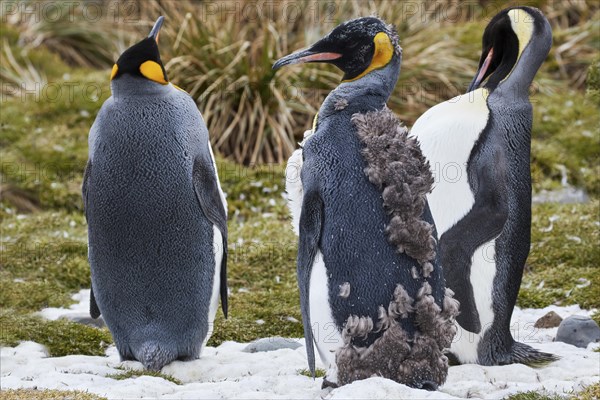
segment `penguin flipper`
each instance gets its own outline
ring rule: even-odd
[[[82,199],[84,208],[84,212],[86,216],[86,220],[87,218],[87,210],[88,206],[87,202],[88,184],[88,180],[91,173],[92,168],[92,164],[90,159],[88,161],[85,168],[84,173],[82,185]]]
[[[309,300],[311,271],[317,253],[320,240],[323,217],[323,202],[319,194],[315,190],[305,194],[300,218],[299,235],[299,241],[297,261],[297,271],[301,305],[301,310],[303,322],[308,362],[313,378],[315,377],[315,359],[313,335],[310,317],[310,305]]]
[[[101,313],[95,299],[93,288],[90,288],[90,314],[93,319],[96,319],[100,317]]]
[[[221,305],[225,318],[227,318],[228,310],[227,291],[227,258],[228,254],[227,249],[227,216],[225,206],[221,200],[220,191],[217,180],[218,178],[209,149],[198,153],[193,164],[192,178],[195,192],[200,204],[203,215],[218,228],[222,235],[223,255],[221,263],[220,280],[220,289]]]
[[[460,313],[456,319],[460,326],[473,333],[480,333],[482,328],[470,279],[472,257],[477,248],[497,237],[502,231],[508,216],[508,205],[506,179],[504,164],[498,150],[485,160],[481,160],[475,178],[478,184],[474,203],[470,211],[459,221],[441,236],[439,241],[440,247],[441,262],[447,284],[455,293],[455,298],[460,304]]]
[[[82,186],[82,197],[84,208],[84,212],[87,220],[87,214],[88,206],[87,202],[88,184],[88,180],[91,173],[92,167],[91,159],[90,161],[89,159],[85,168]],[[94,319],[100,318],[101,313],[95,299],[93,288],[90,288],[90,316]]]

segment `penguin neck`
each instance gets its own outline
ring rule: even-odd
[[[505,79],[500,82],[495,88],[491,90],[490,95],[496,96],[500,95],[504,97],[509,96],[516,100],[528,100],[529,96],[529,88],[538,70],[549,53],[552,43],[551,29],[548,23],[542,25],[541,31],[537,33],[525,47],[522,53],[518,58],[512,70]]]
[[[112,81],[111,82],[111,90],[113,98],[117,101],[142,97],[162,95],[166,94],[171,90],[169,85],[163,85],[159,83],[151,81],[145,78],[131,75],[124,75]]]
[[[401,60],[401,55],[394,54],[391,61],[383,68],[372,71],[363,77],[355,81],[347,81],[343,82],[327,96],[319,111],[318,118],[321,119],[336,113],[343,111],[355,113],[356,112],[363,112],[383,108],[387,102],[397,82],[399,76]]]

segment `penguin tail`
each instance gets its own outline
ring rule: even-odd
[[[143,364],[146,369],[154,371],[160,371],[164,366],[177,359],[177,353],[166,347],[154,341],[145,341],[137,349],[133,349],[133,352],[136,359]]]
[[[511,363],[519,363],[527,365],[531,367],[542,367],[548,364],[561,358],[553,354],[539,351],[525,344],[519,342],[515,342],[512,347],[511,356]]]

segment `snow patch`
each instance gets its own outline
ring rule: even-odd
[[[298,340],[304,346],[294,350],[284,349],[268,352],[245,353],[246,343],[226,342],[217,347],[206,347],[201,359],[189,362],[174,362],[164,367],[162,373],[171,375],[184,384],[178,385],[160,378],[145,376],[120,380],[110,379],[106,375],[123,373],[122,369],[141,369],[141,364],[133,361],[121,362],[114,346],[108,348],[105,357],[74,355],[63,357],[49,357],[44,346],[31,342],[24,342],[15,347],[2,348],[0,354],[0,366],[2,389],[17,388],[40,388],[88,391],[111,399],[123,398],[195,399],[212,398],[277,399],[374,399],[399,398],[448,399],[469,397],[498,399],[522,391],[542,391],[549,393],[566,394],[573,390],[577,391],[588,385],[600,382],[600,353],[592,351],[598,344],[592,344],[585,350],[563,343],[552,341],[558,328],[540,329],[533,327],[536,320],[552,310],[564,318],[573,315],[588,315],[592,313],[575,305],[566,307],[550,306],[543,309],[515,309],[512,321],[513,335],[519,340],[541,350],[559,355],[561,359],[542,368],[536,369],[518,364],[505,366],[487,367],[472,364],[450,367],[447,381],[438,392],[429,392],[411,388],[383,378],[374,377],[335,389],[321,389],[322,378],[314,380],[298,373],[307,368],[304,341]],[[56,319],[71,313],[78,314],[89,309],[89,290],[84,290],[73,296],[79,303],[66,308],[45,309],[40,314],[49,319]],[[325,367],[317,362],[317,368]]]

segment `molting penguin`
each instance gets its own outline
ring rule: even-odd
[[[553,355],[540,352],[513,339],[509,326],[530,244],[531,205],[530,138],[532,123],[532,108],[528,96],[528,89],[537,71],[549,52],[552,40],[551,27],[540,11],[530,7],[504,9],[491,20],[483,35],[483,52],[477,73],[469,89],[469,93],[444,102],[430,109],[417,120],[411,132],[420,141],[422,150],[435,171],[440,171],[428,200],[440,238],[440,255],[448,287],[454,291],[460,303],[460,314],[457,318],[459,330],[450,350],[458,362],[497,365],[516,363],[536,364],[556,360]]]
[[[226,204],[219,182],[206,126],[192,98],[185,92],[169,83],[160,58],[157,42],[163,17],[159,17],[148,37],[125,51],[114,65],[111,76],[112,95],[103,105],[89,133],[89,158],[84,177],[83,196],[89,236],[89,258],[92,282],[91,301],[91,315],[95,318],[102,314],[123,360],[140,360],[147,369],[159,370],[170,361],[195,359],[210,336],[220,294],[223,311],[227,316],[227,295],[226,272],[227,248]]]
[[[458,307],[445,288],[444,279],[436,257],[435,229],[426,201],[433,180],[430,169],[415,140],[407,138],[407,131],[385,105],[399,77],[401,52],[396,31],[378,18],[369,17],[352,20],[342,24],[309,48],[284,57],[274,64],[275,69],[285,65],[307,62],[326,62],[336,65],[344,72],[343,82],[327,96],[300,151],[295,151],[288,164],[286,182],[295,231],[299,233],[297,271],[309,367],[314,374],[314,344],[328,370],[324,385],[341,385],[372,376],[382,376],[417,388],[434,389],[446,380],[448,364],[442,350],[449,345],[455,333],[454,320]]]

